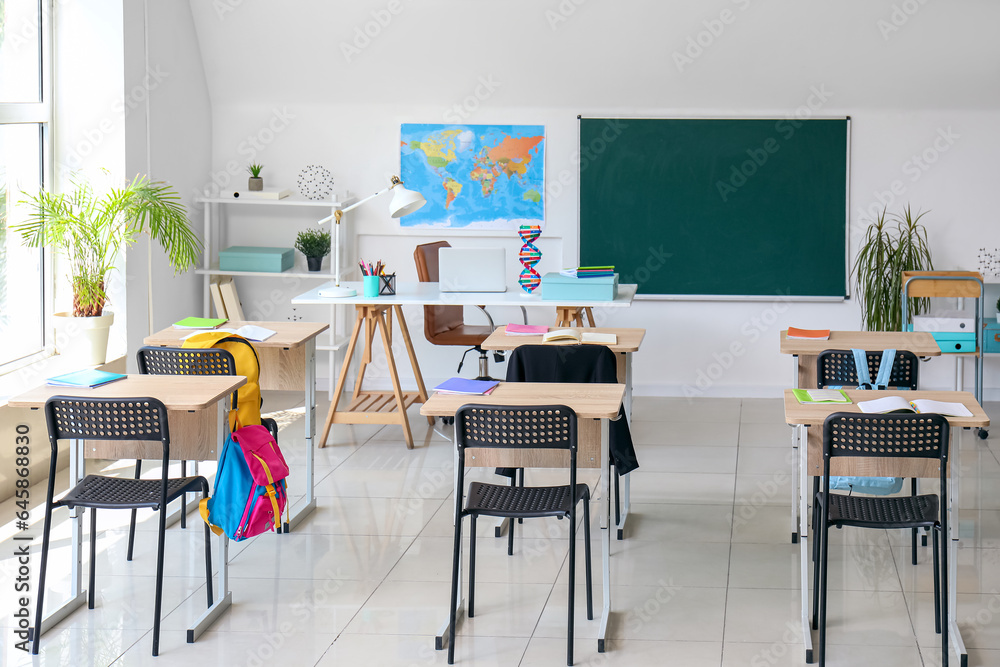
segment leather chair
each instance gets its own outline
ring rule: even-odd
[[[457,369],[460,373],[466,355],[473,350],[479,352],[479,375],[477,379],[490,379],[487,352],[480,347],[495,327],[492,319],[483,306],[477,306],[486,315],[489,325],[469,325],[464,322],[463,305],[441,306],[424,306],[424,332],[426,339],[434,345],[468,346]],[[415,249],[414,256],[419,282],[437,282],[439,278],[438,252],[440,248],[451,246],[446,240],[418,245]],[[504,354],[494,352],[494,359],[498,364],[504,360]]]

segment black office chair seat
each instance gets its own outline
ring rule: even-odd
[[[830,505],[829,512],[829,522],[838,527],[845,525],[881,529],[893,529],[919,527],[933,528],[937,522],[939,514],[938,495],[931,495],[892,497],[850,496],[832,493],[828,496]]]
[[[138,508],[159,509],[162,484],[161,479],[143,479],[119,478],[92,475],[88,475],[53,506],[64,506],[71,509],[77,506],[104,509]],[[167,479],[167,499],[168,503],[188,492],[208,491],[206,480],[200,476]]]
[[[555,516],[561,517],[569,515],[571,507],[581,500],[589,501],[590,497],[589,487],[585,484],[577,484],[575,495],[568,485],[551,487],[521,487],[496,485],[476,482],[470,484],[467,502],[466,511],[483,515],[516,518],[535,518]]]

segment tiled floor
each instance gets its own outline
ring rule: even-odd
[[[146,517],[133,563],[125,562],[126,513],[104,512],[100,519],[96,609],[80,609],[43,638],[39,665],[168,665],[418,666],[446,664],[446,653],[433,651],[433,635],[446,616],[452,531],[450,428],[438,434],[414,413],[417,448],[407,452],[396,427],[336,427],[333,446],[316,452],[319,509],[291,535],[265,535],[231,546],[232,607],[198,643],[186,645],[184,630],[205,605],[204,581],[198,577],[201,530],[168,529],[165,595],[160,658],[150,656],[156,525]],[[633,473],[633,508],[627,540],[612,543],[612,640],[607,654],[596,653],[597,620],[586,621],[582,581],[578,579],[576,665],[779,667],[804,664],[798,620],[798,551],[789,541],[790,437],[777,399],[636,399],[633,431],[642,468]],[[930,551],[922,548],[919,566],[911,566],[905,535],[847,529],[835,532],[831,552],[828,665],[939,666],[939,639],[933,631]],[[560,665],[565,663],[566,549],[564,523],[537,520],[520,527],[513,558],[485,526],[480,531],[476,617],[463,625],[457,644],[458,665]],[[973,666],[1000,663],[1000,433],[987,441],[964,437],[958,615]],[[33,664],[27,655],[15,649],[14,504],[0,503],[0,625],[3,665]],[[293,394],[271,394],[266,406],[283,407],[281,444],[294,470],[289,489],[301,491],[302,418]],[[53,602],[68,585],[68,525],[64,519],[54,532],[49,594]],[[30,532],[41,536],[41,513],[36,507]],[[32,502],[43,499],[44,487],[32,488]],[[600,551],[594,542],[596,574],[599,578]],[[596,607],[602,595],[599,580],[595,582]],[[996,420],[1000,411],[995,403],[987,408]],[[37,554],[30,575],[37,577]]]

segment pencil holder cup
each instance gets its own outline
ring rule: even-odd
[[[366,298],[371,298],[378,297],[379,293],[379,276],[373,276],[363,276],[363,296]]]
[[[388,274],[377,276],[379,280],[379,295],[395,295],[396,292],[395,285],[396,274]]]

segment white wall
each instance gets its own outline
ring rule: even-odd
[[[702,3],[586,0],[487,2],[386,0],[331,3],[314,0],[275,5],[261,0],[190,2],[212,102],[212,165],[201,181],[224,188],[242,183],[246,163],[262,161],[269,184],[293,187],[299,170],[312,163],[331,169],[338,189],[366,194],[378,190],[398,168],[399,124],[445,122],[543,124],[546,128],[546,175],[549,185],[568,177],[567,189],[547,196],[541,272],[575,263],[578,249],[576,171],[577,115],[674,116],[730,116],[849,115],[853,118],[851,246],[856,247],[871,212],[884,204],[897,211],[905,202],[925,211],[937,269],[975,268],[978,247],[1000,247],[992,197],[1000,135],[1000,89],[993,84],[1000,51],[993,29],[1000,21],[1000,4],[983,2],[860,1],[817,3],[714,0]],[[638,393],[729,395],[776,394],[791,379],[790,362],[777,353],[777,332],[788,325],[856,330],[861,320],[854,300],[840,304],[732,302],[640,302],[607,323],[648,328],[647,339],[637,359],[635,381]],[[412,246],[431,237],[401,233],[376,201],[349,215],[360,256],[384,258],[403,280],[413,278]],[[325,309],[291,308],[287,299],[312,285],[304,281],[243,279],[238,284],[247,310],[270,318],[326,319]],[[249,243],[292,246],[295,231],[311,222],[307,214],[282,219],[237,213],[238,238]],[[420,311],[406,313],[427,383],[453,374],[457,351],[429,346],[422,338]],[[953,362],[936,360],[924,368],[924,386],[951,386]],[[501,243],[513,251],[518,245],[513,232],[504,238],[434,235],[459,243]],[[1000,362],[988,359],[987,387],[999,388]],[[551,309],[530,313],[532,323],[550,323]],[[518,318],[515,313],[498,313],[499,323]],[[925,169],[912,159],[924,155]]]

